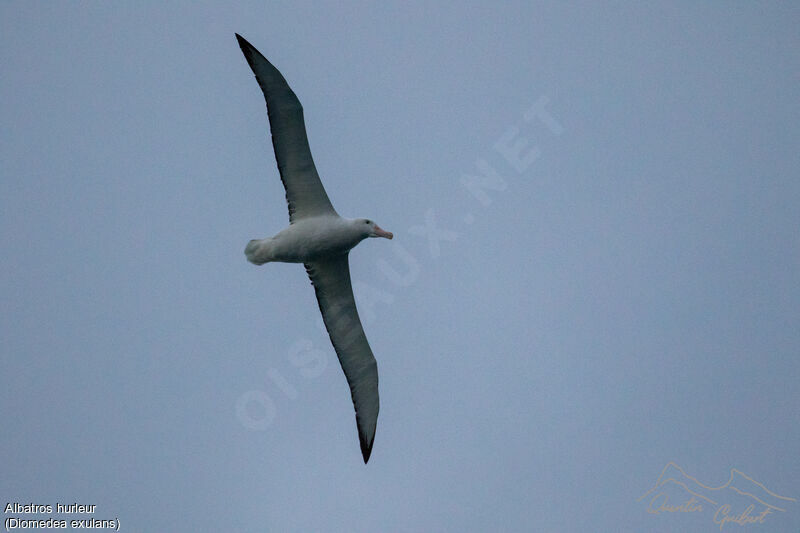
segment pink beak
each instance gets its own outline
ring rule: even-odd
[[[393,234],[390,232],[386,231],[379,227],[380,226],[375,225],[374,227],[374,231],[377,236],[382,237],[389,239],[393,239]]]

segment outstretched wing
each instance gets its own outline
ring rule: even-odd
[[[351,394],[356,413],[356,418],[362,454],[365,464],[369,459],[373,443],[379,409],[378,380],[377,364],[369,345],[359,318],[353,294],[349,269],[348,253],[304,265],[314,287],[324,322],[351,390]]]
[[[275,156],[282,181],[285,189],[291,222],[304,218],[327,214],[336,214],[317,173],[310,150],[306,132],[302,105],[281,74],[262,54],[240,35],[235,34],[240,46],[264,94],[266,101]]]

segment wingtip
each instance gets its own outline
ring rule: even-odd
[[[236,38],[239,45],[243,52],[247,55],[253,47],[246,39],[239,34],[235,33]]]
[[[365,464],[367,464],[371,455],[371,447],[367,448],[362,447],[362,453],[363,459]]]
[[[372,436],[368,441],[365,439],[360,439],[361,450],[363,459],[365,464],[367,464],[371,455],[374,439],[374,432]]]

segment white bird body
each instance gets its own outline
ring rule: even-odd
[[[298,220],[272,237],[259,240],[251,240],[245,251],[247,257],[250,262],[260,265],[269,262],[308,263],[321,258],[347,253],[364,239],[382,230],[369,220],[363,219],[346,219],[336,215],[325,215]]]
[[[367,219],[346,219],[339,216],[333,208],[317,173],[309,147],[301,104],[279,71],[247,41],[237,34],[237,40],[263,92],[266,101],[275,156],[288,203],[290,225],[271,238],[250,241],[244,250],[248,260],[259,265],[271,262],[303,263],[314,287],[322,317],[350,388],[355,411],[362,455],[365,463],[369,460],[374,439],[379,408],[377,365],[359,318],[352,290],[348,259],[348,252],[366,237],[381,237],[392,239],[393,235]]]

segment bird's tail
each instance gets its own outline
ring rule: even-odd
[[[269,240],[267,239],[262,240],[254,239],[249,241],[245,249],[245,254],[249,262],[258,265],[264,264],[270,261],[268,248],[265,242]]]

